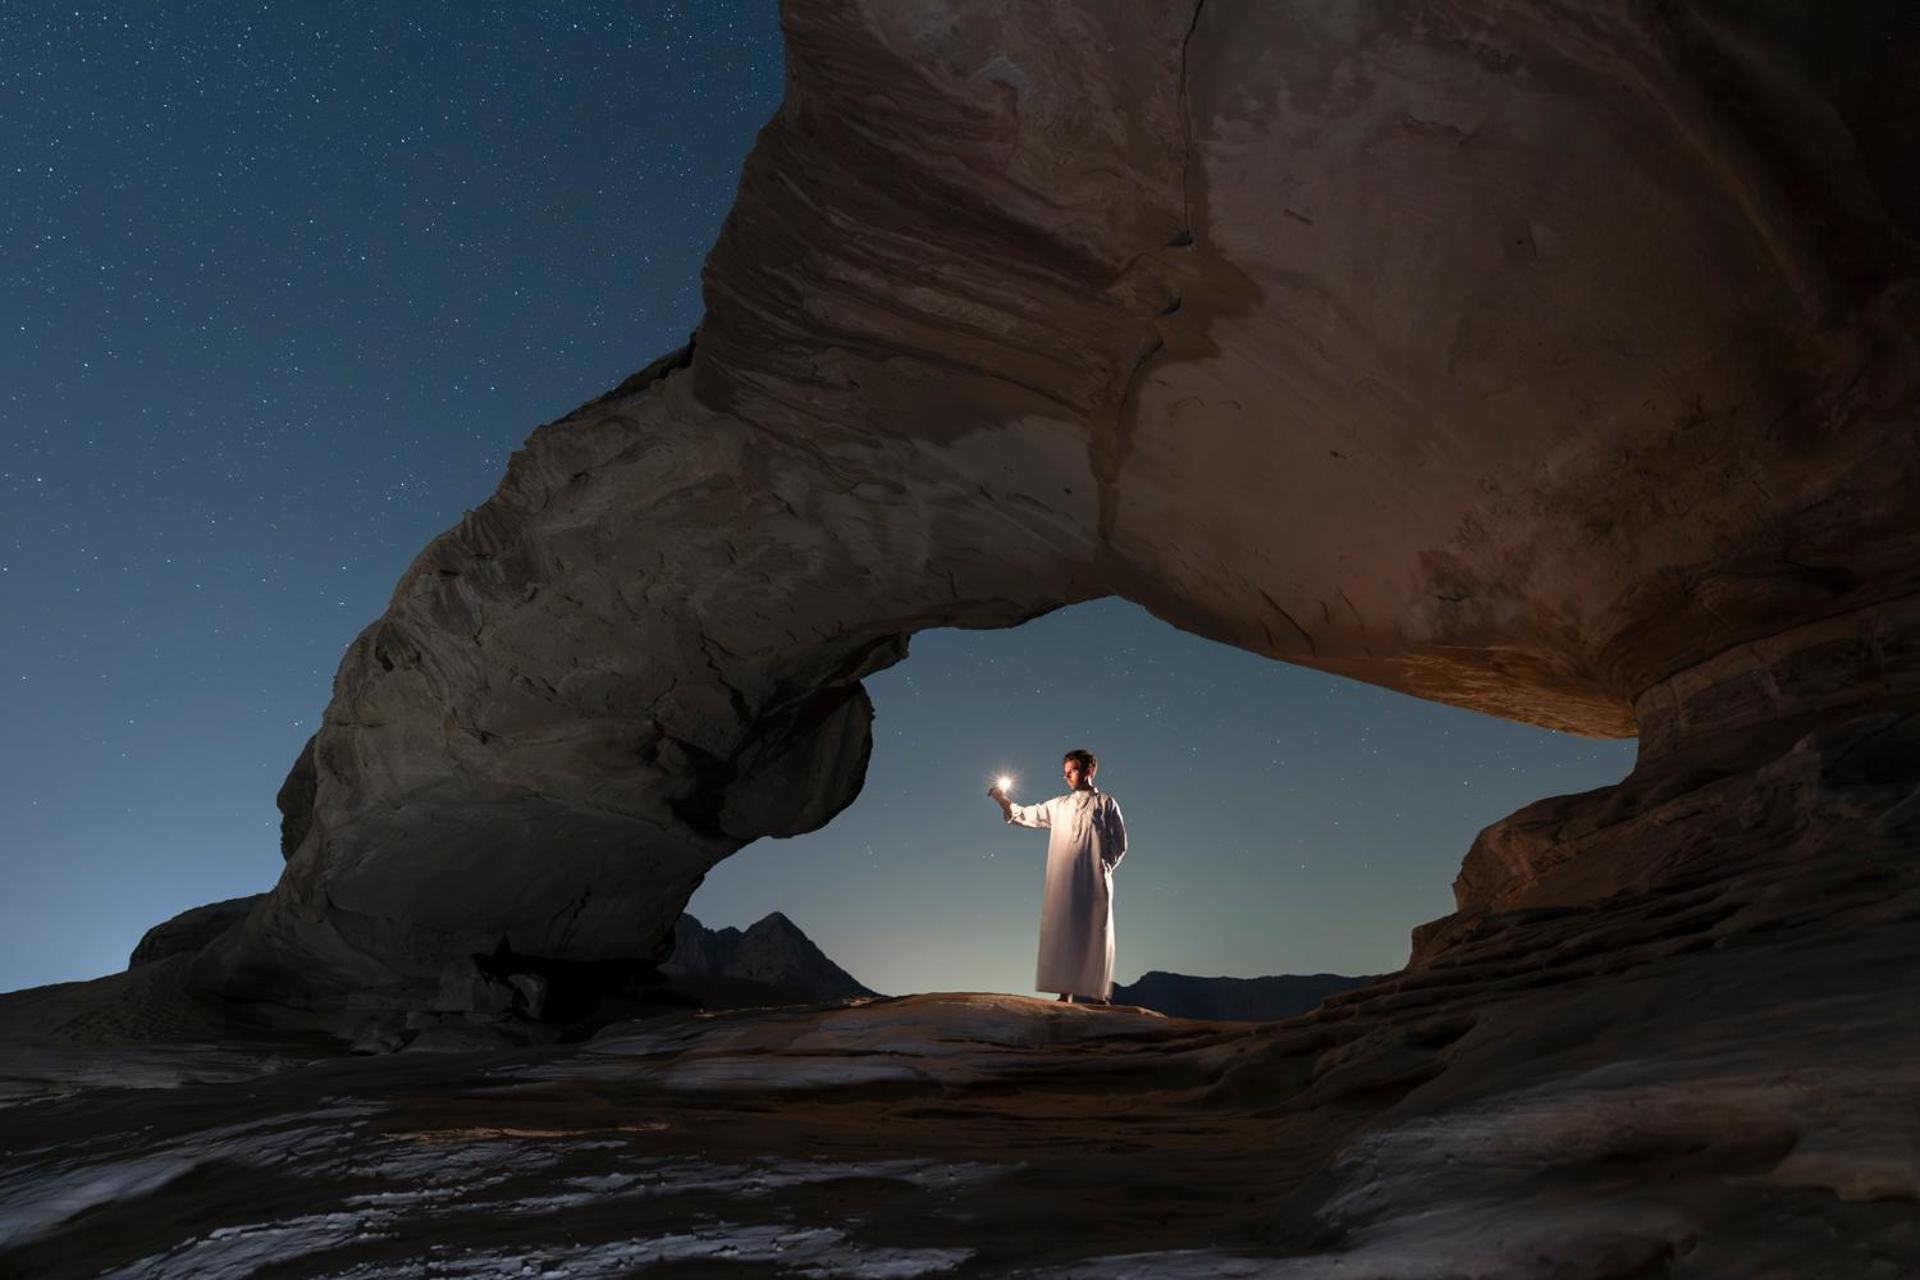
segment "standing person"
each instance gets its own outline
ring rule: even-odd
[[[1114,958],[1111,873],[1126,853],[1126,832],[1117,803],[1093,784],[1098,762],[1089,750],[1075,748],[1063,756],[1063,774],[1069,793],[1034,805],[1014,804],[1002,786],[991,787],[987,794],[1001,806],[1006,822],[1050,831],[1039,942],[1036,990],[1058,992],[1060,1001],[1071,1003],[1075,994],[1106,1004],[1110,996]]]

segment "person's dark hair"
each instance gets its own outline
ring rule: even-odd
[[[1063,756],[1063,762],[1071,760],[1079,764],[1084,771],[1091,773],[1097,768],[1097,759],[1091,751],[1083,748],[1077,748],[1065,752]]]

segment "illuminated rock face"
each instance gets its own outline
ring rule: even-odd
[[[789,93],[747,163],[737,203],[706,269],[707,314],[694,344],[529,439],[494,497],[426,549],[343,662],[321,732],[287,788],[289,866],[269,901],[198,963],[198,981],[241,995],[407,1003],[450,961],[481,951],[577,960],[655,956],[704,871],[754,837],[816,829],[858,792],[870,744],[863,676],[902,658],[910,634],[929,625],[1007,626],[1062,604],[1117,592],[1186,629],[1265,654],[1514,719],[1607,737],[1643,732],[1641,781],[1571,806],[1631,815],[1656,802],[1647,788],[1704,752],[1726,778],[1753,770],[1825,720],[1900,704],[1912,691],[1920,562],[1920,377],[1912,271],[1920,206],[1912,23],[1895,2],[1819,20],[1729,3],[1483,7],[1442,3],[1109,5],[798,0],[787,6]],[[1425,956],[1483,912],[1607,895],[1626,883],[1601,862],[1568,879],[1559,835],[1492,829],[1462,871],[1461,918],[1426,935]]]

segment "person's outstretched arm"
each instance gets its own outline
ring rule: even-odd
[[[989,789],[988,795],[1000,805],[1006,822],[1026,827],[1044,829],[1051,827],[1049,804],[1022,805],[1011,802],[1003,790],[995,786]]]

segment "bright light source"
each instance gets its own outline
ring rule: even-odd
[[[1001,775],[996,782],[997,787],[1003,791],[1009,791],[1011,787],[1013,780],[1009,775]]]

